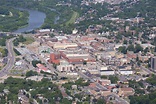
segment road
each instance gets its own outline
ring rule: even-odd
[[[146,68],[142,66],[140,66],[141,69],[150,74],[152,74],[156,75],[156,73],[153,72]]]
[[[138,66],[134,59],[132,61],[137,67],[140,67],[141,70],[143,70],[149,74],[153,74],[156,75],[156,73],[155,73],[141,65],[140,66]]]
[[[3,69],[1,70],[0,71],[0,77],[6,76],[9,72],[9,69],[10,71],[13,67],[15,62],[15,57],[13,49],[13,45],[12,40],[13,42],[14,38],[7,40],[6,45],[7,51],[8,49],[8,54],[7,59],[8,57],[7,63]]]
[[[99,90],[107,90],[107,88],[98,83],[93,79],[87,76],[81,72],[77,71],[77,72],[79,75],[80,76],[84,79],[87,79],[91,81],[92,82],[94,82]],[[122,104],[129,104],[129,102],[128,102],[122,98],[121,98],[115,93],[110,94],[115,97],[117,101],[118,101]]]

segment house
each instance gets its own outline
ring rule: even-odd
[[[96,84],[94,83],[90,83],[89,87],[91,88],[95,88],[96,86]]]
[[[39,71],[47,71],[47,68],[42,64],[39,63],[37,64],[36,65]]]
[[[91,90],[91,88],[89,91],[91,95],[97,96],[99,93],[99,92],[95,90]]]
[[[106,79],[100,79],[102,80],[98,80],[98,84],[99,83],[104,86],[112,84],[111,83],[111,81]]]
[[[111,95],[111,91],[109,90],[103,90],[101,91],[100,91],[102,96],[106,96],[105,97],[109,95]]]
[[[127,87],[129,88],[119,88],[119,92],[118,95],[123,97],[127,97],[131,95],[135,95],[133,94],[135,93],[133,88]]]
[[[135,59],[137,56],[134,52],[130,51],[127,52],[127,57],[131,59]]]
[[[73,85],[71,86],[73,90],[74,88],[76,91],[78,87],[77,86],[77,85]]]

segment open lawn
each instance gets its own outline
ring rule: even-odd
[[[69,21],[66,22],[66,25],[73,24],[75,21],[77,17],[78,19],[79,15],[77,12],[73,11],[72,17],[71,17]]]
[[[33,43],[34,41],[33,37],[28,36],[24,38],[26,39],[26,41],[22,43],[27,45]]]

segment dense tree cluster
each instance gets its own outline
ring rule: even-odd
[[[151,84],[151,85],[156,86],[156,79],[155,81],[156,77],[155,75],[153,75],[146,80],[146,81]]]
[[[0,52],[2,57],[6,57],[8,53],[8,50],[5,48],[0,48]]]
[[[79,79],[74,82],[69,82],[64,84],[63,86],[67,89],[71,89],[72,84],[73,85],[84,86],[88,86],[89,84],[89,82],[83,82],[85,81],[81,78]]]
[[[4,7],[1,7],[0,5],[0,15],[9,15],[10,14],[9,10]]]
[[[42,103],[42,100],[38,99],[38,94],[40,94],[45,98],[49,100],[47,101],[51,104],[55,104],[56,101],[62,102],[65,100],[62,97],[62,95],[60,91],[56,85],[52,83],[49,79],[42,79],[42,81],[37,82],[35,81],[23,79],[9,77],[9,78],[4,81],[4,83],[0,83],[0,92],[2,93],[4,89],[8,89],[9,90],[9,94],[4,96],[5,97],[1,97],[0,102],[1,104],[5,104],[6,103],[6,99],[5,99],[7,96],[7,101],[13,102],[17,104],[18,104],[18,94],[19,90],[24,89],[28,92],[30,92],[31,96],[31,97],[28,95],[29,100],[36,98],[38,102]],[[29,89],[34,89],[32,90]],[[59,101],[58,99],[59,97]]]
[[[147,95],[143,95],[137,96],[138,95],[134,96],[130,96],[129,99],[130,97],[130,104],[156,104],[156,100],[155,95],[156,97],[156,92],[153,92]]]
[[[109,78],[110,81],[111,79],[111,83],[117,83],[118,79],[119,80],[117,76],[110,75]]]
[[[15,39],[14,38],[13,44],[16,46],[18,46],[20,42],[25,42],[26,40],[25,36],[24,38],[23,35],[20,35],[20,36]]]
[[[31,71],[33,70],[29,71],[26,73],[26,77],[28,77],[37,75],[39,74],[35,71]]]
[[[128,47],[124,46],[119,47],[118,50],[120,52],[124,54],[126,54],[128,50],[129,51],[134,51],[132,52],[137,53],[144,50],[143,49],[139,44],[136,44],[135,46],[132,44],[131,43]]]
[[[5,14],[3,15],[5,16],[0,16],[0,31],[6,31],[4,32],[13,31],[19,28],[19,27],[27,25],[28,15],[29,15],[28,12],[24,11],[20,11],[12,7],[11,7],[4,6],[0,7],[0,14],[2,15],[1,13]],[[4,9],[1,9],[2,8]]]

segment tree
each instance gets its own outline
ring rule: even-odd
[[[48,35],[51,37],[52,39],[55,35],[52,33]]]
[[[127,44],[127,40],[125,40],[124,39],[123,44]]]
[[[13,48],[14,51],[16,55],[21,55],[21,54],[17,49]]]
[[[71,104],[72,102],[66,98],[63,98],[61,104]]]
[[[87,61],[85,61],[84,60],[83,65],[86,65],[87,63]]]
[[[135,51],[134,45],[130,44],[127,49],[129,51]]]
[[[117,83],[118,79],[118,77],[116,76],[110,75],[109,78],[110,81],[111,79],[111,83]]]
[[[1,46],[5,46],[6,44],[6,39],[2,38],[1,40],[0,38],[0,44]]]
[[[27,77],[38,75],[38,73],[34,71],[30,70],[32,71],[28,71],[26,74],[26,78]]]
[[[38,60],[37,60],[33,60],[32,63],[33,66],[36,67],[38,67],[35,65],[42,62]]]
[[[124,54],[128,53],[127,52],[127,50],[125,46],[122,46],[118,48],[119,52],[123,53]]]
[[[100,77],[103,79],[107,79],[107,76],[103,75]]]
[[[6,49],[0,48],[0,52],[2,55],[2,57],[6,57],[8,53],[8,50]]]
[[[138,44],[136,44],[135,49],[135,51],[133,52],[138,53],[139,51],[143,51],[143,48]]]
[[[24,35],[21,35],[16,39],[20,42],[25,42],[27,40],[22,36]]]
[[[141,64],[140,60],[139,62],[138,60],[137,65],[140,66]]]
[[[139,57],[137,55],[136,60],[137,61],[139,61]]]
[[[147,81],[147,82],[153,85],[156,85],[156,79],[155,81],[156,77],[155,75],[153,75],[145,80]]]
[[[145,55],[149,50],[147,46],[144,50]]]

